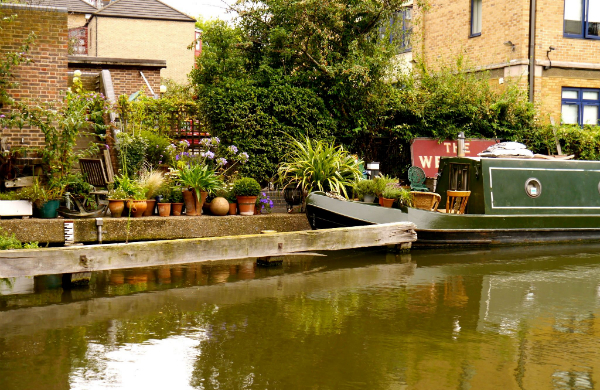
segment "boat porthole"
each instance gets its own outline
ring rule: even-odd
[[[536,198],[540,196],[542,191],[542,187],[540,182],[538,179],[534,178],[530,178],[526,181],[525,186],[525,190],[528,196],[532,198]]]

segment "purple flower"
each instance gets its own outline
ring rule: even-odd
[[[238,152],[238,148],[236,147],[237,146],[231,145],[226,149],[229,151],[234,154],[236,154]]]
[[[220,139],[217,137],[212,137],[214,138],[210,138],[212,139],[210,140],[213,145],[218,145],[220,143]]]
[[[241,161],[246,162],[248,161],[249,157],[249,155],[245,152],[243,152],[238,155]]]
[[[218,166],[223,166],[227,164],[227,160],[224,158],[218,158],[217,157],[216,162]]]
[[[203,138],[200,142],[201,145],[204,146],[209,146],[211,142],[211,139],[209,138]]]
[[[202,157],[204,157],[212,160],[215,156],[215,154],[214,153],[210,151],[205,151],[207,152],[201,152],[200,155]]]
[[[109,145],[105,145],[107,150],[111,149],[110,148]]]
[[[5,118],[5,115],[2,114],[1,116],[0,114],[0,118]]]
[[[176,161],[179,161],[180,157],[181,157],[180,154],[177,154],[175,157]]]

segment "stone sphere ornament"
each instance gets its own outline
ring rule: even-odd
[[[210,210],[213,215],[222,216],[227,215],[229,211],[229,203],[225,198],[221,197],[216,197],[211,201],[210,206]]]

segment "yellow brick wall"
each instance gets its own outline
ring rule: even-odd
[[[546,53],[550,45],[558,49],[550,54],[550,58],[554,61],[583,62],[586,63],[600,63],[600,56],[597,54],[600,49],[600,40],[571,38],[563,38],[564,0],[538,0],[538,15],[536,23],[537,28],[536,37],[536,59],[541,60],[547,60]]]
[[[513,60],[527,59],[528,49],[528,1],[516,0],[483,1],[482,10],[482,31],[479,37],[470,37],[471,0],[432,0],[429,5],[429,9],[424,13],[420,10],[415,10],[415,43],[412,49],[426,61],[429,66],[435,67],[440,64],[455,60],[459,55],[463,55],[468,64],[476,66],[498,64]],[[512,41],[516,45],[514,51],[503,43],[508,41]]]
[[[161,71],[161,77],[170,78],[180,83],[187,83],[187,74],[191,71],[194,64],[194,51],[186,49],[193,41],[195,37],[195,22],[185,22],[150,20],[119,18],[94,17],[91,24],[92,30],[90,36],[90,41],[94,41],[90,51],[91,56],[136,59],[155,59],[167,61],[167,68]]]

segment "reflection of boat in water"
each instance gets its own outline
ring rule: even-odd
[[[414,245],[455,245],[472,244],[479,245],[583,241],[600,241],[600,162],[533,159],[451,157],[440,160],[437,192],[441,197],[439,209],[446,209],[447,190],[471,191],[464,214],[454,214],[411,208],[384,208],[374,204],[342,201],[328,197],[322,193],[311,193],[307,199],[307,215],[313,229],[364,225],[408,221],[416,224],[418,240]]]

